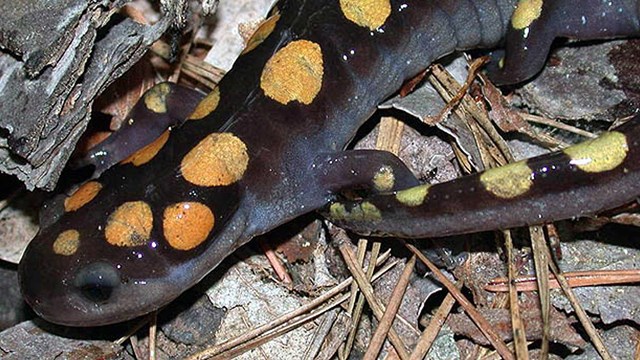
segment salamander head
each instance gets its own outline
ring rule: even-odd
[[[78,259],[74,261],[43,260],[40,247],[30,247],[20,265],[20,282],[24,298],[37,314],[50,322],[71,326],[96,326],[120,322],[142,315],[160,307],[180,294],[180,289],[170,282],[155,278],[128,278],[120,264],[115,264],[105,259],[97,259],[93,262],[89,259]]]
[[[19,265],[19,273],[21,288],[26,301],[38,315],[51,322],[71,326],[96,326],[121,322],[146,314],[167,304],[196,283],[228,255],[249,239],[242,234],[245,218],[238,213],[218,232],[214,232],[202,243],[188,250],[176,249],[152,230],[147,240],[143,241],[139,234],[132,235],[131,239],[140,240],[139,244],[115,245],[108,243],[109,221],[105,228],[90,227],[81,231],[69,228],[80,214],[67,214],[59,221],[41,231],[28,247]],[[132,220],[127,226],[136,223]]]
[[[238,186],[181,189],[178,183],[171,185],[171,192],[155,186],[153,191],[144,191],[150,187],[143,183],[130,182],[119,187],[113,186],[103,189],[99,186],[85,185],[69,198],[75,201],[65,203],[65,212],[57,221],[43,229],[29,245],[19,265],[19,277],[24,298],[37,314],[54,323],[73,326],[95,326],[120,322],[146,314],[167,304],[196,283],[237,247],[246,242],[244,218],[238,210],[239,202]],[[74,206],[76,200],[80,203],[80,207]],[[95,196],[91,188],[100,193]]]
[[[19,267],[20,282],[24,298],[37,314],[49,321],[63,325],[78,326],[89,326],[109,324],[124,321],[142,315],[160,307],[180,294],[180,284],[169,281],[161,260],[158,264],[158,241],[151,240],[142,245],[132,247],[125,249],[102,244],[87,236],[93,236],[84,231],[74,230],[63,230],[64,219],[41,232],[26,250]],[[88,250],[84,243],[88,243],[92,249]],[[150,269],[158,269],[157,273]]]

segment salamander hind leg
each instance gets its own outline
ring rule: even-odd
[[[541,71],[547,59],[553,41],[557,38],[565,38],[583,40],[588,40],[638,35],[640,30],[638,9],[633,7],[634,2],[621,0],[610,1],[592,0],[581,1],[578,7],[575,1],[564,0],[548,1],[540,0],[536,1],[520,1],[512,16],[509,31],[506,37],[506,56],[498,61],[490,72],[491,79],[498,85],[515,84],[528,80]]]

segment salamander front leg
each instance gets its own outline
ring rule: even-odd
[[[418,185],[419,181],[400,159],[391,153],[378,150],[351,150],[340,152],[320,155],[313,164],[313,170],[316,174],[321,187],[335,193],[341,191],[363,189],[376,193],[383,193],[411,187]]]
[[[123,160],[136,151],[158,139],[169,127],[176,126],[185,121],[204,97],[202,93],[173,83],[165,82],[156,85],[146,92],[131,110],[121,128],[101,143],[92,148],[88,154],[71,166],[78,168],[90,165],[95,167],[93,177],[97,177],[112,166]]]

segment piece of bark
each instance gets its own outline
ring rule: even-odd
[[[90,111],[94,100],[105,88],[134,64],[147,50],[150,45],[162,35],[172,22],[171,17],[166,16],[154,25],[149,26],[113,16],[115,9],[127,1],[91,2],[79,16],[73,11],[70,16],[79,18],[73,25],[60,20],[64,30],[72,33],[71,40],[58,56],[50,54],[40,59],[58,59],[34,77],[27,76],[29,72],[40,67],[32,64],[32,69],[18,53],[0,55],[0,96],[4,100],[0,105],[0,155],[0,171],[17,176],[30,189],[36,188],[53,189],[58,178],[76,143],[90,119]],[[39,41],[45,43],[66,43],[53,36]],[[42,0],[34,3],[33,8],[40,8],[48,1]],[[2,27],[0,33],[5,36],[13,30]],[[14,44],[14,48],[24,52],[28,44],[20,46]],[[35,55],[30,55],[26,60],[33,59]],[[69,12],[77,8],[71,6]],[[13,13],[14,18],[20,17]]]

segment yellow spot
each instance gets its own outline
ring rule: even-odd
[[[575,165],[580,169],[586,172],[595,173],[611,170],[619,166],[625,159],[629,150],[627,140],[625,135],[619,132],[608,132],[595,139],[589,140],[565,149],[563,152],[571,158],[571,164]]]
[[[121,161],[121,164],[131,163],[135,166],[139,166],[145,164],[154,158],[166,143],[169,137],[169,130],[167,130],[151,143],[140,149],[125,159]]]
[[[164,235],[170,245],[174,248],[180,250],[189,250],[196,247],[207,239],[214,226],[214,216],[210,208],[203,204],[196,202],[182,202],[167,207],[164,212],[163,221],[163,227]]]
[[[89,181],[81,186],[70,196],[64,200],[64,208],[66,212],[76,211],[77,210],[95,198],[95,197],[102,188],[102,184],[96,181]]]
[[[232,184],[241,179],[247,168],[249,158],[246,146],[243,141],[230,133],[212,133],[207,136],[190,151],[183,159],[181,163],[181,173],[186,180],[193,184],[201,186],[224,186]]]
[[[276,25],[280,18],[280,13],[276,10],[274,14],[262,22],[255,31],[251,37],[247,42],[245,49],[242,51],[241,55],[245,54],[256,48],[260,44],[272,33]]]
[[[480,175],[480,180],[487,191],[500,198],[510,199],[526,193],[533,184],[532,176],[532,172],[524,160],[497,168],[488,170]]]
[[[323,59],[320,45],[307,40],[298,40],[290,43],[281,49],[268,60],[262,73],[260,81],[260,85],[266,96],[280,103],[285,105],[294,100],[308,105],[312,102],[321,89],[323,74]]]
[[[195,109],[188,118],[190,120],[199,120],[203,118],[213,112],[217,107],[219,103],[220,99],[220,92],[219,87],[215,87],[205,98],[200,101]]]
[[[355,205],[350,211],[346,209],[344,205],[340,203],[334,203],[329,206],[330,217],[336,220],[361,221],[374,221],[382,219],[381,213],[377,207],[369,202],[366,201]]]
[[[340,203],[334,203],[330,205],[329,211],[331,218],[332,218],[336,220],[341,220],[346,219],[349,213],[346,209],[344,205]]]
[[[390,0],[340,0],[340,6],[343,13],[346,18],[360,26],[374,30],[382,26],[389,16],[391,12]]]
[[[143,245],[149,240],[153,224],[153,217],[150,206],[146,203],[142,201],[136,201],[132,202],[127,202],[118,207],[108,218],[105,230],[106,241],[112,245],[129,247]]]
[[[384,192],[389,191],[393,188],[395,181],[395,176],[393,170],[390,166],[383,165],[375,174],[373,179],[373,183],[376,190],[380,192]]]
[[[146,107],[150,110],[156,113],[164,113],[167,111],[166,100],[167,95],[170,93],[170,87],[168,83],[160,83],[149,90],[145,93],[144,98],[144,102]]]
[[[521,30],[525,28],[530,26],[532,22],[539,18],[542,10],[543,0],[520,0],[512,16],[511,22],[513,28],[517,30]]]
[[[73,255],[77,250],[79,246],[80,242],[80,235],[78,231],[74,229],[70,230],[67,230],[58,235],[56,239],[53,244],[53,250],[55,254],[67,256]]]
[[[351,216],[357,219],[360,219],[364,221],[370,221],[377,220],[381,219],[381,214],[378,208],[374,205],[370,203],[365,201],[359,206],[355,208],[351,211]]]
[[[429,189],[431,185],[427,184],[424,184],[407,189],[396,192],[396,199],[401,203],[407,206],[412,207],[418,206],[422,204],[428,193]]]

